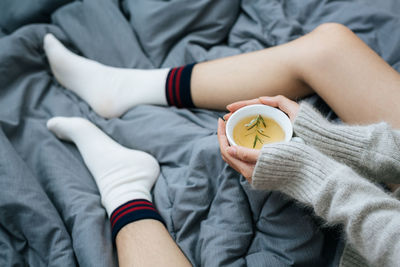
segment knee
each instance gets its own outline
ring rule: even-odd
[[[307,47],[304,54],[306,62],[310,63],[315,67],[329,62],[333,62],[347,51],[355,47],[358,43],[356,35],[349,29],[345,26],[337,23],[327,23],[319,26],[311,32],[308,36]]]
[[[313,30],[310,34],[311,39],[314,44],[315,51],[318,52],[327,53],[328,55],[332,52],[339,51],[354,44],[354,42],[357,38],[355,34],[351,30],[345,26],[341,24],[335,23],[326,23],[319,26]]]
[[[350,34],[354,34],[353,33],[349,28],[342,24],[336,23],[325,23],[316,27],[312,32],[314,34],[321,36],[332,36],[330,37],[341,36]]]

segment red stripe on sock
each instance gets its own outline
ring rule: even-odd
[[[127,210],[120,214],[115,218],[114,222],[112,222],[112,226],[113,228],[115,224],[118,220],[120,218],[128,213],[138,210],[142,210],[146,209],[147,210],[151,210],[156,211],[156,209],[152,207],[134,207],[132,208]]]
[[[168,85],[168,94],[171,106],[172,105],[177,105],[174,103],[173,92],[173,82],[176,70],[178,69],[174,68],[171,72],[171,74],[169,78]]]
[[[180,96],[180,80],[182,72],[184,68],[185,67],[180,67],[182,68],[179,68],[177,75],[176,84],[175,84],[177,100],[178,103],[177,104],[178,107],[182,107],[182,104]]]
[[[116,215],[117,217],[117,214],[125,209],[131,207],[131,206],[140,205],[144,205],[142,204],[152,206],[152,204],[151,202],[141,201],[135,201],[137,202],[132,202],[128,204],[124,205],[113,212],[113,214],[110,219],[112,222],[114,219]]]

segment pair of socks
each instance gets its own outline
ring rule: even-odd
[[[49,61],[52,72],[60,84],[72,91],[87,102],[95,112],[106,118],[119,117],[131,108],[139,104],[173,105],[179,107],[195,107],[191,98],[190,80],[194,64],[170,69],[145,70],[113,68],[79,56],[66,49],[53,35],[47,34],[44,39],[44,49]],[[161,217],[153,205],[150,192],[159,174],[159,165],[155,158],[148,153],[123,147],[110,138],[88,120],[81,118],[54,117],[47,122],[47,126],[58,138],[75,143],[95,180],[100,192],[102,202],[111,221],[113,240],[124,226],[135,221],[145,219],[154,219],[163,222]]]

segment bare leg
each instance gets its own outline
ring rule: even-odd
[[[301,74],[302,79],[319,94],[344,122],[365,124],[384,120],[390,123],[396,128],[400,128],[400,109],[398,103],[400,96],[400,74],[392,68],[353,33],[345,27],[337,24],[330,24],[317,30],[313,35],[319,35],[322,40],[321,45],[310,48],[308,58],[302,65],[298,65],[298,70]],[[307,56],[305,46],[299,49],[299,54]],[[314,57],[310,52],[313,51]]]
[[[235,101],[254,98],[265,95],[271,96],[281,94],[293,99],[315,92],[321,96],[340,118],[349,123],[367,123],[385,120],[391,123],[395,127],[400,127],[400,109],[397,103],[400,98],[400,75],[346,27],[338,24],[323,24],[311,33],[292,42],[272,48],[250,53],[202,63],[195,66],[192,76],[192,97],[196,106],[206,108],[223,109],[226,105]]]
[[[140,220],[127,225],[118,233],[116,240],[118,254],[119,264],[121,267],[128,266],[171,266],[175,267],[186,266],[192,266],[175,243],[163,225],[159,221],[153,220]]]
[[[265,96],[284,95],[292,99],[303,97],[314,92],[308,85],[304,83],[296,67],[300,62],[296,61],[299,56],[297,51],[299,46],[304,46],[311,41],[309,37],[303,37],[291,42],[280,46],[239,55],[215,60],[197,64],[193,69],[191,81],[191,92],[193,101],[196,107],[224,110],[227,105],[237,101],[250,99]]]

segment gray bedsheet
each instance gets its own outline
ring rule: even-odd
[[[142,68],[168,67],[261,49],[290,41],[310,31],[320,23],[332,21],[346,24],[396,69],[400,70],[400,3],[396,0],[325,1],[315,0],[200,0],[193,1],[169,0],[87,0],[74,2],[66,0],[1,0],[0,8],[0,266],[116,266],[116,254],[111,242],[110,227],[95,184],[75,147],[71,144],[59,141],[45,127],[46,121],[54,115],[87,117],[124,146],[146,151],[155,156],[161,164],[161,175],[154,188],[154,200],[172,235],[194,266],[335,266],[340,252],[339,232],[334,229],[320,229],[320,224],[309,211],[298,206],[278,193],[252,191],[243,177],[227,166],[220,157],[216,135],[216,119],[222,113],[197,109],[190,110],[146,105],[135,107],[119,119],[105,120],[98,116],[77,96],[58,85],[51,73],[42,48],[42,39],[46,32],[52,32],[70,48],[86,57],[117,67]],[[322,104],[318,99],[313,98],[316,105]]]

